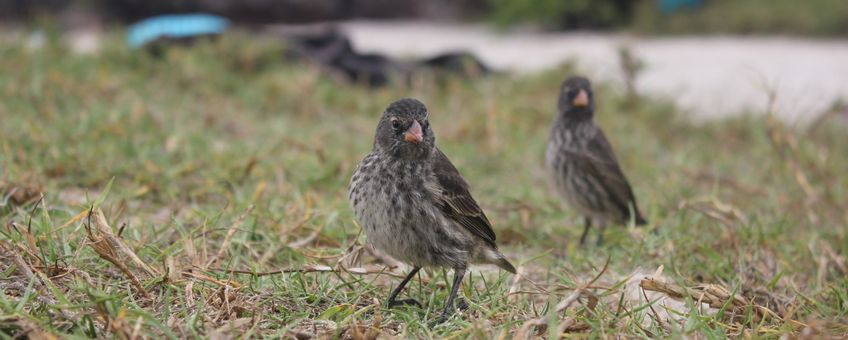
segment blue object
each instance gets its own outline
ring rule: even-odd
[[[678,11],[682,9],[696,7],[703,5],[703,0],[658,0],[658,5],[660,9],[663,13],[668,14]]]
[[[219,34],[226,30],[229,25],[229,21],[223,17],[207,14],[175,14],[173,15],[162,15],[149,18],[141,21],[130,26],[127,33],[127,42],[131,48],[136,48],[141,47],[160,38],[184,38],[214,34]]]

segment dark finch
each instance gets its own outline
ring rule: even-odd
[[[373,149],[359,164],[350,182],[349,195],[356,217],[362,225],[371,244],[394,258],[412,265],[413,269],[391,294],[387,302],[389,308],[402,304],[420,304],[414,300],[396,300],[397,296],[412,277],[423,267],[448,267],[454,270],[453,285],[444,310],[437,322],[444,322],[452,313],[454,300],[469,263],[483,263],[494,264],[511,273],[515,273],[515,269],[496,248],[495,237],[489,221],[468,190],[469,186],[449,160],[435,145],[435,138],[429,124],[427,107],[416,99],[401,99],[391,104],[382,115],[377,127]]]
[[[594,97],[589,80],[583,77],[573,76],[565,80],[562,84],[558,102],[558,111],[549,137],[546,155],[546,166],[555,189],[570,206],[584,216],[585,226],[579,242],[584,245],[588,231],[593,224],[602,229],[609,223],[622,225],[632,220],[636,225],[645,225],[646,221],[640,213],[632,190],[617,161],[611,146],[603,132],[595,123],[593,119],[595,106]],[[598,244],[602,241],[602,233],[598,238]]]

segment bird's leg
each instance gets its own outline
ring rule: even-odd
[[[436,324],[440,324],[446,321],[454,311],[454,302],[466,270],[465,268],[459,268],[455,270],[453,285],[451,291],[442,314],[430,325],[435,326]]]
[[[605,229],[605,224],[601,223],[598,229],[599,229],[598,236],[596,242],[596,246],[601,246],[603,243],[603,236]]]
[[[582,246],[585,244],[586,238],[591,227],[591,220],[589,217],[585,217],[584,222],[584,229],[582,234],[580,238],[580,245]]]
[[[410,299],[396,300],[396,298],[403,289],[408,282],[416,275],[421,268],[419,267],[414,267],[409,273],[392,292],[389,297],[387,301],[387,307],[390,309],[396,306],[403,305],[416,305],[420,308],[422,307],[420,303],[414,299]]]

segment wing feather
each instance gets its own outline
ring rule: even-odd
[[[456,168],[438,148],[434,151],[432,169],[435,176],[435,181],[428,182],[427,187],[444,213],[474,235],[495,248],[496,236],[487,217],[469,192],[469,186],[461,176]]]
[[[616,208],[620,210],[623,216],[630,218],[631,214],[631,204],[636,215],[635,221],[639,224],[645,224],[644,220],[641,215],[636,204],[635,196],[627,179],[619,165],[613,150],[608,140],[602,130],[598,129],[587,145],[587,152],[582,153],[586,158],[586,162],[591,170],[599,180],[609,194]]]

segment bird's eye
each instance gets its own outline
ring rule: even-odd
[[[391,122],[392,126],[394,129],[398,129],[400,126],[400,122],[396,119],[392,119]]]

